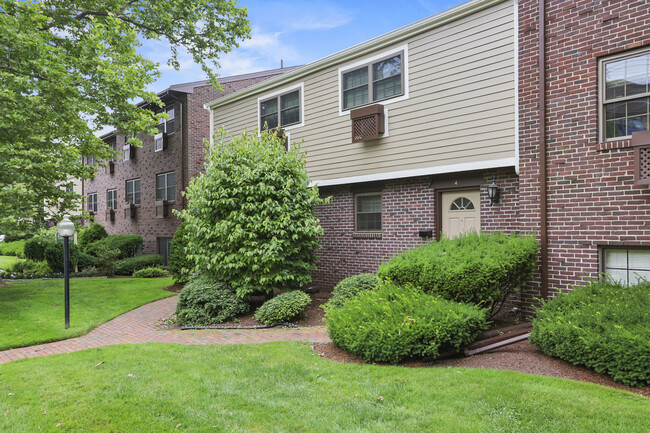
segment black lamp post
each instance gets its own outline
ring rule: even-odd
[[[499,202],[500,196],[500,189],[498,183],[497,185],[493,179],[493,182],[487,187],[488,191],[488,195],[490,199],[490,207],[494,204]]]
[[[64,238],[64,279],[65,313],[65,328],[68,329],[70,325],[70,305],[69,282],[69,238],[74,235],[75,230],[74,225],[69,219],[69,216],[66,215],[61,222],[58,223],[57,228],[57,233]]]

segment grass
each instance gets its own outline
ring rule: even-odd
[[[306,343],[284,342],[253,345],[216,346],[188,346],[161,344],[104,347],[70,354],[22,360],[0,366],[0,430],[4,433],[32,431],[55,432],[168,432],[177,431],[200,432],[542,432],[647,432],[650,407],[648,399],[627,392],[590,384],[505,371],[456,368],[427,369],[335,363],[318,357]]]
[[[17,257],[13,256],[0,256],[0,270],[4,270],[8,269],[15,263],[21,260]]]
[[[8,285],[0,289],[0,350],[26,346],[69,338],[84,334],[99,325],[117,316],[149,302],[174,295],[161,289],[172,284],[171,278],[133,279],[116,279],[95,278],[91,279],[70,279],[70,309],[71,325],[69,329],[64,329],[64,280],[5,281]]]

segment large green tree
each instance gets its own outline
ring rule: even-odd
[[[235,0],[26,0],[0,0],[0,231],[37,215],[44,205],[59,205],[61,214],[79,205],[79,197],[57,186],[70,177],[89,178],[95,168],[80,165],[80,157],[93,156],[100,160],[110,157],[112,152],[94,133],[104,125],[111,125],[126,133],[153,132],[158,118],[151,111],[137,108],[133,101],[160,102],[154,93],[144,90],[159,77],[159,61],[179,69],[178,54],[184,49],[213,81],[219,53],[230,51],[239,40],[249,37],[250,29],[246,9],[239,7]],[[170,58],[148,59],[136,51],[140,44],[163,40],[170,46]]]

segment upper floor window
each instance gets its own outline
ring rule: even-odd
[[[116,139],[114,139],[107,143],[108,145],[112,150],[114,154],[114,155],[110,160],[110,161],[115,162],[118,160],[118,152]]]
[[[126,202],[132,204],[140,205],[141,201],[141,179],[137,179],[127,180],[126,183]]]
[[[87,166],[95,166],[96,164],[96,158],[93,156],[90,156],[86,157],[86,162]]]
[[[169,134],[173,133],[175,130],[175,109],[173,105],[172,106],[166,107],[164,111],[169,116],[167,120],[163,119],[159,122],[158,127],[159,131]]]
[[[117,210],[117,192],[116,188],[111,190],[107,190],[106,195],[107,205],[107,209],[111,210]]]
[[[343,72],[341,76],[343,108],[345,110],[399,96],[404,95],[404,83],[403,64],[404,52],[398,52],[385,57],[377,61],[372,61]]]
[[[267,128],[272,129],[278,127],[285,127],[301,123],[301,105],[300,88],[286,93],[278,95],[260,102],[260,123],[261,129]]]
[[[175,173],[173,172],[168,173],[158,174],[156,180],[157,191],[156,195],[156,199],[159,200],[175,201]]]
[[[97,193],[89,193],[87,197],[87,208],[89,212],[97,213],[98,209],[98,200],[97,202],[98,197]]]
[[[604,121],[602,125],[603,131],[603,136],[605,140],[629,138],[634,131],[646,130],[650,128],[650,53],[647,49],[645,52],[624,55],[602,60],[601,70],[602,80],[601,87],[602,109]]]

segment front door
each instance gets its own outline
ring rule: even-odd
[[[480,190],[470,190],[443,192],[441,197],[442,217],[442,235],[453,239],[463,233],[471,231],[480,232]]]

